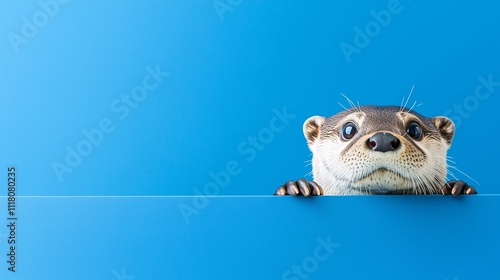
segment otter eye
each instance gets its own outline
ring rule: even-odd
[[[357,132],[358,131],[356,127],[353,123],[349,122],[345,124],[342,129],[342,137],[344,140],[348,140],[354,137],[354,136]]]
[[[418,123],[414,122],[413,122],[409,124],[406,130],[407,134],[411,137],[416,140],[420,140],[422,136],[423,132],[421,127]]]

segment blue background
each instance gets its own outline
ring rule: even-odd
[[[224,170],[229,161],[235,161],[239,168],[226,187],[219,189],[218,194],[270,194],[286,180],[299,178],[308,174],[310,154],[302,134],[303,121],[313,115],[332,115],[343,109],[336,102],[347,104],[340,92],[361,104],[399,105],[414,84],[415,88],[409,104],[422,103],[416,110],[427,116],[446,114],[458,122],[457,133],[449,153],[458,168],[479,182],[479,186],[461,174],[456,176],[476,185],[481,193],[497,193],[495,181],[498,165],[499,151],[487,140],[495,137],[499,87],[495,87],[488,98],[480,100],[474,97],[480,76],[500,82],[500,41],[498,36],[500,4],[495,1],[456,1],[452,4],[429,1],[402,1],[386,26],[372,32],[370,42],[347,59],[339,46],[342,42],[355,46],[356,27],[364,30],[374,22],[373,13],[388,9],[391,1],[350,2],[231,1],[232,5],[220,1],[111,1],[101,2],[61,1],[43,21],[44,7],[37,1],[9,2],[1,0],[0,47],[0,125],[2,132],[0,151],[2,166],[17,165],[22,182],[21,195],[192,195],[214,180],[208,173]],[[73,168],[58,179],[52,165],[55,161],[64,165],[68,147],[75,149],[85,138],[81,131],[96,129],[104,118],[110,119],[114,128]],[[123,95],[129,95],[148,73],[147,67],[170,73],[122,120],[111,105]],[[294,118],[253,156],[238,149],[249,148],[248,138],[266,129],[274,116],[273,109],[285,108]],[[22,36],[26,23],[23,19],[41,26],[23,43],[11,43],[12,33]],[[454,112],[454,106],[466,103],[465,116]],[[218,14],[216,7],[223,7],[222,2],[228,9]]]
[[[477,280],[499,280],[500,241],[498,234],[500,227],[499,195],[479,195],[461,198],[438,196],[338,196],[304,199],[292,197],[233,197],[221,196],[208,198],[208,205],[186,222],[178,212],[179,205],[192,205],[193,197],[105,198],[19,198],[20,212],[18,239],[18,271],[14,274],[6,270],[7,264],[1,264],[0,279],[96,279],[119,280],[162,279],[274,279],[291,280],[304,279]],[[300,266],[304,277],[292,272],[293,266]],[[329,244],[329,253],[321,244]],[[314,253],[319,246],[320,259]],[[3,260],[4,244],[0,244]]]
[[[495,1],[467,1],[441,2],[404,0],[380,30],[367,29],[373,36],[354,54],[345,57],[340,45],[355,45],[356,30],[374,26],[375,20],[393,1],[227,1],[113,1],[95,2],[51,0],[13,2],[0,0],[0,168],[0,182],[7,182],[7,166],[16,166],[18,179],[16,213],[19,217],[17,232],[18,273],[13,277],[6,269],[7,233],[7,191],[4,184],[0,196],[0,279],[256,279],[279,279],[292,265],[304,263],[319,244],[317,239],[330,237],[341,246],[311,274],[311,279],[499,279],[499,202],[496,180],[499,154],[496,143],[499,86],[491,87],[488,96],[479,100],[475,92],[482,78],[500,81],[499,57],[500,4]],[[310,154],[302,134],[302,122],[312,115],[332,115],[343,109],[337,102],[348,105],[341,92],[360,104],[399,105],[415,85],[410,105],[417,101],[419,112],[427,116],[447,115],[457,122],[457,133],[449,153],[458,168],[482,184],[476,186],[482,195],[460,198],[437,196],[369,196],[302,198],[262,196],[271,194],[284,181],[308,175]],[[104,121],[110,127],[60,179],[52,168],[55,163],[67,165],[68,152],[89,143],[84,132],[95,132]],[[145,85],[150,89],[133,108],[123,100]],[[276,113],[284,110],[293,117],[282,122]],[[258,136],[265,140],[255,148],[249,143]],[[147,80],[157,68],[161,75]],[[217,194],[226,196],[208,197],[199,194]],[[457,114],[458,105],[466,111]]]

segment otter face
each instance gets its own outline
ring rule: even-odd
[[[325,189],[325,194],[387,194],[391,193],[410,194],[420,194],[439,193],[441,187],[445,182],[447,168],[446,161],[446,153],[451,144],[455,129],[453,122],[445,117],[427,118],[411,110],[394,106],[381,107],[375,106],[362,106],[343,111],[329,118],[315,116],[308,119],[304,124],[304,133],[309,147],[313,154],[312,160],[314,180]]]

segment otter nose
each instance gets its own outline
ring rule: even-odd
[[[374,135],[367,140],[368,147],[374,151],[386,152],[391,151],[395,151],[400,145],[400,143],[399,139],[390,133],[383,132],[379,132]]]

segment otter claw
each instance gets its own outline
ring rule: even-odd
[[[285,195],[302,196],[306,197],[311,196],[317,196],[325,194],[323,190],[315,181],[308,181],[304,179],[300,179],[296,181],[291,180],[287,182],[282,186],[277,189],[274,195]]]
[[[466,182],[460,180],[458,181],[450,181],[445,184],[442,189],[443,194],[448,195],[450,194],[454,196],[457,196],[461,194],[465,194],[468,195],[473,194],[477,194],[477,192],[473,186],[469,186]]]

